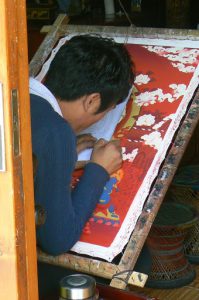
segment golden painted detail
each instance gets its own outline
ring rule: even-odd
[[[46,8],[28,8],[27,11],[27,16],[28,20],[49,20],[50,18],[50,9]]]

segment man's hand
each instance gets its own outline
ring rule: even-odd
[[[105,168],[108,173],[111,174],[116,171],[121,167],[122,163],[122,149],[121,149],[119,141],[112,141],[108,142],[102,139],[99,139],[95,144],[91,157],[91,161],[96,163],[100,165]]]
[[[81,169],[84,168],[89,161],[77,161],[75,165],[75,170]]]
[[[96,141],[96,137],[95,139],[91,134],[83,134],[78,136],[77,137],[77,152],[78,154],[82,151],[89,148],[93,148]],[[75,169],[79,169],[84,168],[88,161],[77,161],[75,167]]]
[[[77,152],[78,154],[82,151],[89,148],[93,148],[96,141],[96,137],[95,139],[91,134],[83,134],[78,136],[77,137]]]

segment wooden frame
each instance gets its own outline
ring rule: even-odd
[[[1,211],[0,223],[0,299],[25,300],[38,300],[37,281],[36,245],[35,232],[32,163],[32,155],[30,129],[30,115],[29,102],[28,79],[27,29],[26,22],[26,11],[25,0],[14,1],[10,0],[2,0],[0,4],[1,27],[0,34],[0,81],[2,85],[3,113],[5,140],[5,171],[0,172],[0,213]]]
[[[121,289],[125,289],[132,272],[127,271],[133,270],[134,266],[145,241],[150,230],[152,224],[166,193],[182,157],[188,143],[191,137],[199,119],[199,89],[198,89],[175,137],[172,146],[169,150],[165,160],[153,185],[150,193],[146,201],[142,212],[126,248],[118,265],[113,263],[109,263],[96,259],[84,257],[68,253],[55,257],[46,254],[38,250],[38,258],[40,261],[64,267],[78,271],[88,273],[92,275],[103,277],[111,280],[110,285]],[[30,65],[30,75],[34,77],[38,72],[51,51],[53,47],[61,36],[73,33],[90,33],[107,34],[110,36],[119,37],[130,36],[142,38],[146,37],[149,38],[187,40],[199,40],[199,31],[189,30],[158,29],[144,28],[111,27],[91,26],[83,26],[63,25],[60,21],[64,16],[60,16],[46,37],[35,56],[33,58]],[[122,275],[116,275],[122,271]]]

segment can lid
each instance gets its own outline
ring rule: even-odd
[[[75,274],[64,277],[60,282],[60,295],[63,299],[78,300],[82,299],[86,299],[93,296],[95,293],[96,287],[96,283],[94,278],[90,276],[82,274]]]

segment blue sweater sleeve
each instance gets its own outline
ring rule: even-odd
[[[33,140],[38,161],[38,167],[35,179],[35,201],[43,206],[46,211],[47,217],[45,224],[37,229],[37,241],[39,246],[45,251],[53,255],[57,255],[67,251],[77,242],[81,234],[83,228],[95,207],[103,190],[104,185],[109,178],[108,173],[100,166],[94,163],[89,163],[85,168],[84,173],[75,189],[71,192],[71,179],[76,160],[76,144],[75,137],[71,128],[59,124],[59,126],[47,131],[44,135],[39,134],[40,138],[33,136]]]

